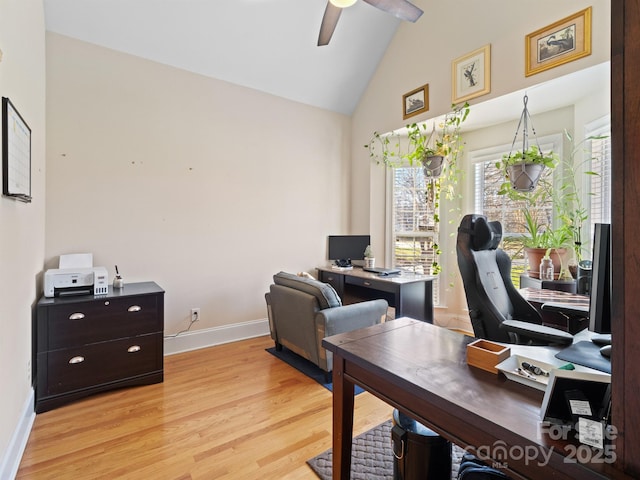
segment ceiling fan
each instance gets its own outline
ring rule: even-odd
[[[349,7],[354,4],[356,0],[328,0],[321,26],[318,41],[318,46],[322,46],[328,44],[332,36],[343,8]],[[402,20],[416,22],[423,13],[422,10],[406,0],[363,0],[367,3],[377,8],[393,15]]]

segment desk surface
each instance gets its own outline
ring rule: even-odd
[[[540,304],[548,302],[557,303],[563,303],[575,305],[589,306],[589,296],[547,289],[538,289],[527,287],[527,288],[518,289],[522,296],[528,301],[534,303],[540,303]]]
[[[489,373],[466,365],[466,346],[473,338],[412,319],[402,318],[376,326],[326,338],[322,345],[334,354],[334,479],[349,478],[349,470],[353,412],[353,385],[357,384],[461,446],[481,447],[492,452],[502,446],[512,454],[504,462],[513,478],[549,479],[577,479],[628,478],[608,464],[567,463],[567,458],[581,445],[558,440],[554,441],[540,431],[540,409],[544,393],[508,380],[504,376]],[[513,347],[512,352],[534,357],[531,348],[541,349],[545,347]],[[529,458],[518,458],[517,452],[528,452]]]
[[[330,265],[316,268],[319,270],[366,279],[382,281],[392,283],[402,284],[416,282],[432,281],[438,278],[436,276],[419,274],[405,271],[402,271],[398,274],[384,276],[371,272],[364,271],[361,267],[354,267],[351,269],[335,269]]]

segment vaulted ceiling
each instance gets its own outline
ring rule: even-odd
[[[345,114],[352,113],[400,23],[398,19],[361,1],[343,11],[330,45],[317,47],[319,29],[327,0],[81,0],[44,0],[46,28],[50,31],[196,73],[230,82],[310,105]]]

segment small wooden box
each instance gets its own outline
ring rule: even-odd
[[[484,339],[479,339],[467,345],[467,362],[468,364],[482,369],[492,373],[499,373],[495,366],[510,357],[510,348]]]

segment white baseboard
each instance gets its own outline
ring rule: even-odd
[[[165,337],[164,342],[164,351],[165,355],[169,355],[236,341],[267,335],[270,333],[268,319],[264,319],[193,331],[184,333],[174,337]]]
[[[34,402],[34,391],[32,388],[28,397],[24,405],[20,421],[1,460],[0,467],[0,479],[5,480],[11,480],[15,478],[35,419]]]

